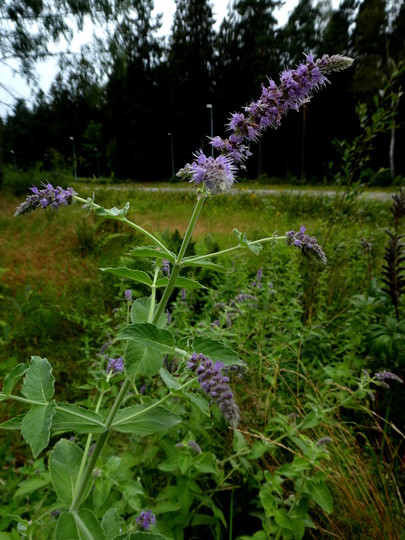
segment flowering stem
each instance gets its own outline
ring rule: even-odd
[[[166,253],[170,254],[169,250],[152,234],[135,223],[123,216],[108,216],[112,219],[115,219],[124,223],[133,228],[142,234],[146,236],[156,245]],[[104,208],[90,200],[82,198],[74,194],[73,198],[77,201],[83,203],[88,207],[93,210],[104,210]]]
[[[196,224],[203,205],[208,194],[203,193],[197,201],[195,206],[188,226],[179,251],[175,262],[172,269],[171,275],[168,282],[153,318],[152,323],[156,323],[166,307],[172,292],[175,286],[177,278],[179,274],[182,261]]]
[[[198,256],[188,257],[183,261],[188,262],[194,262],[201,261],[233,252],[241,249],[245,249],[249,247],[248,244],[239,244],[239,245],[216,252]],[[274,241],[282,240],[288,238],[285,236],[272,236],[261,239],[249,242],[249,245],[256,245],[269,242]]]

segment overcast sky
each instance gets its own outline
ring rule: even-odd
[[[38,87],[30,89],[22,78],[14,73],[5,66],[0,64],[0,81],[6,88],[0,87],[0,116],[4,117],[12,111],[11,106],[15,102],[15,98],[24,98],[28,100],[37,92]],[[166,36],[170,31],[171,25],[175,9],[175,0],[155,0],[155,14],[159,13],[163,14],[161,34]],[[53,60],[38,63],[37,70],[39,77],[39,85],[46,93],[57,71],[57,62]],[[297,0],[285,0],[283,7],[275,12],[279,25],[283,25],[287,20],[289,15],[299,1]],[[227,7],[230,0],[211,0],[216,21],[217,28],[227,12]],[[80,45],[86,41],[86,32],[76,36],[71,45],[71,50],[76,51],[80,51]],[[339,0],[332,0],[333,7],[336,8],[339,4]],[[88,26],[87,35],[91,36],[91,30]]]

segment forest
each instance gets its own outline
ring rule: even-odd
[[[58,73],[48,93],[38,92],[32,105],[19,99],[3,120],[1,142],[3,162],[22,171],[32,168],[48,171],[66,170],[80,177],[109,177],[113,180],[153,181],[170,179],[197,149],[209,152],[209,135],[223,136],[230,114],[257,98],[260,86],[272,78],[277,83],[280,72],[303,61],[306,55],[343,54],[355,59],[352,69],[331,77],[331,83],[306,107],[288,116],[280,129],[266,133],[248,164],[248,176],[299,179],[318,183],[332,181],[330,166],[342,153],[342,141],[352,141],[360,132],[364,115],[372,116],[379,107],[395,112],[395,120],[381,128],[372,158],[362,172],[363,181],[387,186],[405,171],[401,150],[405,143],[405,100],[400,98],[405,79],[403,64],[405,57],[405,2],[391,0],[343,0],[338,9],[333,10],[327,1],[300,0],[283,27],[278,27],[274,13],[276,0],[237,0],[230,3],[227,16],[215,31],[212,5],[206,0],[178,0],[170,35],[158,37],[160,20],[152,17],[153,1],[117,2],[113,11],[110,3],[100,0],[82,5],[67,1],[65,8],[73,20],[81,21],[91,13],[105,31],[82,49],[80,55],[60,54]],[[3,9],[3,25],[13,30],[0,40],[0,62],[14,57],[28,78],[36,71],[33,59],[46,57],[46,43],[67,31],[57,14],[41,12],[40,2],[7,2]],[[30,34],[26,28],[32,18],[37,20],[38,32]]]

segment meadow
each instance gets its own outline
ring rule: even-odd
[[[238,428],[228,427],[214,407],[209,418],[197,400],[187,408],[180,399],[173,400],[170,411],[184,415],[187,421],[145,437],[116,432],[109,448],[98,458],[91,498],[93,513],[103,521],[105,538],[112,538],[143,509],[150,508],[158,521],[153,533],[143,533],[145,538],[204,539],[332,538],[404,539],[404,391],[404,343],[403,302],[399,299],[397,311],[383,281],[389,237],[386,230],[395,231],[392,202],[341,194],[334,197],[284,194],[268,196],[242,192],[207,199],[186,254],[190,256],[223,250],[235,245],[234,227],[253,240],[305,226],[324,249],[329,262],[324,266],[281,240],[267,245],[257,254],[247,250],[221,257],[222,270],[186,267],[185,276],[199,281],[206,289],[177,290],[168,302],[169,327],[179,341],[193,330],[198,337],[210,336],[221,341],[243,360],[244,368],[229,377],[241,417]],[[129,251],[143,242],[141,236],[118,221],[103,220],[76,204],[69,208],[12,218],[21,196],[0,194],[1,328],[0,379],[14,366],[38,354],[52,363],[58,401],[70,400],[93,409],[97,398],[94,383],[107,356],[121,356],[123,345],[112,338],[126,321],[130,307],[123,293],[131,288],[132,301],[146,296],[146,286],[99,269],[115,266],[150,270],[150,261],[135,259]],[[51,454],[47,448],[35,458],[16,430],[6,429],[1,438],[0,540],[53,537],[61,505],[52,498],[52,479],[46,467]],[[176,253],[180,245],[194,204],[194,192],[146,192],[127,185],[122,189],[96,188],[97,204],[121,208],[129,200],[131,220],[152,231]],[[137,384],[141,396],[162,395],[162,381],[144,374]],[[1,408],[2,423],[23,409],[19,401],[8,401]],[[177,372],[179,358],[169,356],[164,359],[168,374]],[[93,185],[74,186],[82,197],[91,197]],[[113,511],[119,516],[104,523]],[[397,377],[380,377],[386,371]],[[107,389],[114,396],[118,388]]]

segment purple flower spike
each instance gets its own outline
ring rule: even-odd
[[[386,370],[382,370],[384,371],[374,373],[374,376],[378,381],[393,380],[400,383],[403,383],[403,380],[397,375],[393,373]]]
[[[110,358],[108,363],[107,366],[107,373],[113,372],[114,373],[120,373],[124,371],[124,362],[122,357],[120,357],[116,359]]]
[[[147,511],[141,511],[140,515],[136,518],[136,522],[139,526],[145,530],[149,530],[151,526],[155,524],[156,522],[156,516],[149,510]]]
[[[271,78],[267,87],[263,86],[261,95],[257,102],[252,102],[244,108],[244,112],[236,112],[232,114],[228,124],[228,129],[231,133],[225,140],[218,136],[211,138],[211,145],[222,154],[217,158],[208,157],[201,152],[196,153],[194,163],[186,165],[177,175],[197,184],[203,183],[211,193],[215,194],[230,190],[234,183],[237,167],[244,169],[244,162],[251,155],[250,143],[259,139],[267,128],[271,127],[276,128],[280,125],[282,117],[290,110],[297,110],[300,106],[309,101],[315,91],[325,85],[328,81],[326,75],[331,72],[343,70],[352,64],[352,59],[340,55],[330,56],[326,55],[315,61],[312,55],[307,55],[305,63],[301,63],[295,70],[286,70],[281,73],[279,86]]]
[[[300,226],[300,231],[296,232],[294,230],[286,232],[287,242],[289,245],[293,245],[302,251],[306,255],[311,255],[323,262],[326,265],[327,259],[323,250],[321,246],[317,242],[316,238],[312,237],[306,233],[306,229],[305,226]]]
[[[228,384],[229,378],[224,375],[223,370],[224,366],[220,361],[214,364],[212,360],[202,354],[193,353],[190,359],[186,364],[189,369],[197,374],[200,385],[203,390],[218,406],[227,421],[232,427],[236,428],[238,424],[240,417],[239,409],[234,400],[233,394]]]
[[[32,191],[32,195],[28,196],[26,200],[18,206],[14,215],[16,216],[26,214],[31,212],[38,208],[47,208],[49,205],[52,209],[56,209],[60,206],[65,205],[71,205],[74,197],[77,193],[73,189],[69,187],[65,190],[59,186],[55,188],[49,183],[47,184],[43,183],[43,189],[39,189],[35,186],[29,189]]]

